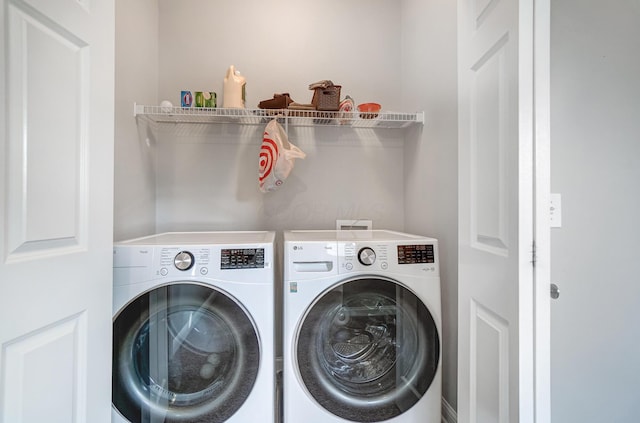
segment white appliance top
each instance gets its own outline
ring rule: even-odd
[[[269,231],[212,231],[210,232],[168,232],[124,241],[116,242],[115,245],[147,245],[151,246],[158,245],[204,245],[233,244],[238,245],[245,244],[268,243],[273,243],[275,238],[275,232]]]
[[[288,231],[284,232],[285,279],[301,281],[341,274],[352,274],[356,272],[372,272],[391,273],[424,277],[438,277],[439,273],[437,239],[433,238],[386,230],[313,230],[309,231]]]
[[[435,239],[411,234],[386,230],[296,230],[285,232],[285,240],[297,242],[311,242],[318,241],[322,242],[331,241],[413,241],[419,240],[424,241],[436,241]]]

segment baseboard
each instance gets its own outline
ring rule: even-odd
[[[443,398],[442,399],[442,423],[457,423],[457,416],[456,409],[455,411],[448,402]]]

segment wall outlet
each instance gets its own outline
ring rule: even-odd
[[[550,228],[560,228],[562,225],[562,219],[561,198],[561,194],[557,193],[550,193]]]

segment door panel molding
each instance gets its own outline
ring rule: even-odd
[[[8,45],[9,69],[7,77],[7,88],[13,105],[8,110],[8,145],[6,207],[6,261],[10,263],[81,251],[86,248],[87,232],[87,209],[88,120],[87,105],[89,81],[89,55],[87,43],[43,13],[23,2],[9,2],[8,11],[9,40]]]
[[[509,323],[472,298],[471,307],[471,318],[470,327],[471,347],[470,356],[471,360],[470,367],[471,378],[470,401],[475,414],[471,416],[471,422],[477,422],[494,421],[500,423],[508,423],[509,419]]]
[[[510,33],[506,32],[471,66],[472,74],[470,80],[470,137],[471,179],[470,183],[471,195],[471,209],[470,222],[472,247],[506,257],[508,253],[508,205],[507,198],[509,183],[507,162],[508,158],[507,147],[510,117],[507,56],[507,51]]]
[[[52,417],[48,414],[53,409],[66,413],[68,417],[57,415],[58,421],[80,422],[84,420],[86,405],[86,393],[87,375],[86,371],[87,327],[87,312],[81,312],[13,340],[7,342],[2,346],[3,364],[1,385],[12,389],[5,389],[2,401],[3,405],[2,421],[9,422],[48,421]],[[33,405],[38,401],[38,406]]]

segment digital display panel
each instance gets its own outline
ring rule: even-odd
[[[419,264],[434,263],[435,261],[434,247],[431,243],[426,245],[398,245],[397,249],[398,257],[398,264]]]
[[[221,269],[243,269],[264,268],[264,248],[254,248],[252,249],[222,249],[221,254]]]

